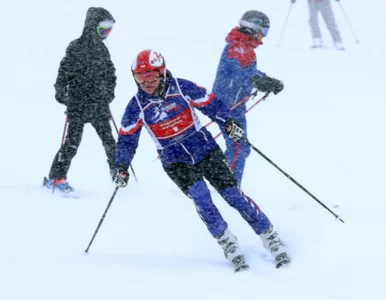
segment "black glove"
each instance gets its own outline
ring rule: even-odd
[[[114,182],[118,187],[126,187],[128,183],[129,179],[129,173],[126,167],[119,167],[116,169],[116,173],[115,177]]]
[[[295,3],[297,1],[295,0],[291,0],[291,3]],[[336,0],[338,1],[340,0]]]
[[[258,75],[255,75],[251,80],[254,87],[260,91],[265,93],[272,92],[276,95],[277,94],[282,91],[284,87],[283,83],[279,80],[266,76],[267,77],[262,77]]]
[[[67,106],[69,102],[69,98],[68,94],[67,87],[61,88],[63,87],[60,87],[55,84],[55,86],[54,84],[56,90],[55,97],[56,99],[59,103]]]
[[[66,96],[56,96],[56,98],[57,102],[66,106],[67,106],[69,102],[69,98],[66,94]]]
[[[241,138],[243,137],[244,131],[238,121],[234,119],[231,119],[225,122],[225,128],[226,132],[230,139],[231,139],[236,142],[237,141]]]

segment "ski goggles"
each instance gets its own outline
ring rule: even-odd
[[[114,22],[112,21],[103,21],[102,23],[101,21],[97,27],[97,32],[99,36],[103,38],[107,38],[111,32],[112,31]]]
[[[150,72],[140,73],[133,73],[134,78],[138,84],[144,84],[145,82],[152,83],[159,79],[160,77],[159,72],[157,71],[148,71]]]
[[[248,21],[244,20],[242,20],[240,21],[240,25],[241,25],[248,28],[257,33],[259,32],[264,35],[265,38],[268,34],[270,28],[269,26],[265,27],[262,26],[263,21],[259,18],[249,18]]]
[[[270,28],[268,27],[262,27],[257,31],[260,32],[264,35],[265,38],[267,36]]]

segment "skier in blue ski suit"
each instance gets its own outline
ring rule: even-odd
[[[238,267],[245,266],[244,258],[237,247],[237,241],[225,247],[230,240],[234,241],[235,237],[231,234],[225,221],[212,201],[210,193],[204,179],[205,177],[227,202],[231,206],[238,210],[242,216],[258,235],[264,236],[272,232],[272,226],[269,220],[252,199],[247,196],[239,189],[236,178],[230,168],[223,153],[208,130],[202,126],[196,114],[195,109],[199,110],[221,126],[228,128],[228,133],[231,138],[237,139],[241,137],[243,132],[231,118],[229,109],[213,94],[207,94],[206,89],[188,80],[173,77],[170,72],[166,70],[164,60],[161,54],[152,50],[144,50],[138,54],[132,65],[132,72],[138,86],[138,92],[129,102],[123,116],[117,144],[116,161],[117,172],[114,182],[120,187],[126,186],[129,178],[128,167],[131,163],[138,146],[139,139],[143,126],[147,130],[156,144],[158,153],[164,169],[169,176],[185,194],[192,199],[200,216],[210,232],[219,242],[227,240],[222,246],[228,259]],[[235,250],[227,255],[230,246]],[[282,243],[278,238],[277,243]]]
[[[235,104],[246,101],[232,110],[232,115],[238,122],[244,131],[245,137],[247,137],[246,104],[247,99],[251,97],[251,94],[254,87],[261,91],[278,93],[284,88],[280,81],[269,77],[264,73],[257,69],[256,55],[254,49],[262,44],[262,40],[267,34],[270,26],[268,17],[263,13],[256,11],[247,11],[240,20],[240,26],[232,29],[229,33],[226,38],[227,43],[222,53],[218,67],[215,81],[212,90],[224,103],[230,110]],[[241,185],[246,160],[250,153],[250,148],[246,143],[240,142],[236,142],[229,138],[223,126],[219,126],[222,132],[226,143],[226,148],[225,155],[238,180],[239,184]],[[256,84],[256,79],[265,81],[265,83]]]

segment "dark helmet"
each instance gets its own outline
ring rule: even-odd
[[[269,19],[266,14],[263,13],[255,10],[250,10],[246,12],[245,12],[239,22],[240,30],[242,32],[249,35],[253,35],[259,32],[263,34],[265,36],[267,35],[270,27],[270,23]]]

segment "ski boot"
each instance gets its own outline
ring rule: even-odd
[[[44,176],[43,185],[43,186],[49,189],[54,190],[58,190],[63,193],[66,194],[68,194],[75,191],[75,189],[70,186],[66,179],[49,179],[45,177]]]
[[[290,257],[287,255],[288,250],[286,246],[281,240],[278,234],[274,229],[272,225],[271,226],[271,227],[263,233],[260,236],[263,242],[264,247],[269,251],[274,258],[276,263],[276,268],[279,268],[290,263],[291,261]]]
[[[249,269],[249,265],[245,262],[244,256],[241,252],[238,243],[237,238],[231,233],[229,229],[226,229],[220,236],[216,237],[217,241],[217,242],[222,248],[223,249],[225,258],[229,260],[234,266],[235,268],[234,272],[238,272]]]
[[[345,48],[341,42],[334,42],[334,45],[335,49],[341,51],[345,51]]]
[[[323,42],[321,38],[313,38],[313,39],[312,43],[311,48],[315,49],[318,48],[322,48],[323,46]]]

